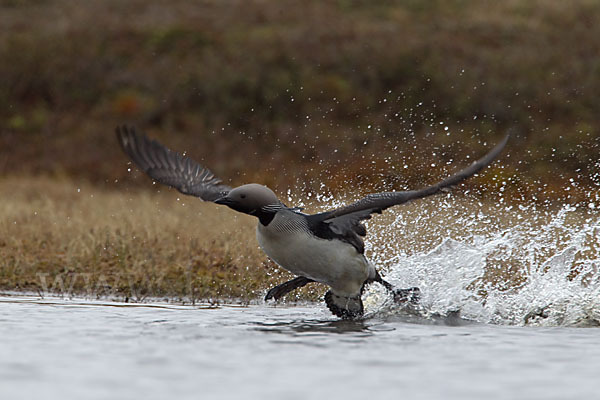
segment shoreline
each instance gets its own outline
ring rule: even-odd
[[[56,181],[43,178],[0,178],[0,198],[4,199],[0,212],[0,230],[7,233],[0,239],[0,290],[36,293],[66,293],[91,297],[104,296],[138,301],[148,298],[167,298],[190,302],[230,299],[243,302],[259,301],[270,288],[294,277],[280,268],[262,253],[255,238],[256,222],[254,218],[168,190],[108,191],[89,184],[77,184],[68,180]],[[459,188],[454,193],[411,203],[370,220],[366,255],[384,275],[398,259],[415,253],[424,254],[439,246],[444,239],[470,240],[473,234],[480,235],[512,229],[527,220],[533,230],[557,218],[569,229],[587,224],[595,218],[595,208],[563,206],[558,208],[506,202],[499,192],[488,199],[463,193]],[[503,282],[518,286],[527,275],[526,259],[508,258],[497,268],[487,268],[481,284]],[[323,285],[308,285],[288,295],[287,301],[319,301],[326,290]],[[311,213],[333,205],[330,199],[313,199],[314,204],[303,204]],[[578,275],[580,268],[576,262],[570,268],[570,279]],[[473,229],[465,231],[461,218],[467,218]],[[289,199],[296,205],[298,199]]]
[[[117,298],[112,298],[109,296],[87,296],[79,293],[69,295],[52,292],[43,294],[29,291],[22,291],[0,290],[0,304],[4,302],[18,302],[33,303],[54,304],[53,301],[69,302],[73,305],[96,305],[101,306],[105,305],[118,306],[170,308],[166,306],[191,307],[201,309],[210,309],[222,307],[229,307],[242,308],[252,306],[287,307],[304,306],[318,304],[317,302],[306,300],[287,300],[283,299],[276,302],[272,301],[267,302],[259,298],[249,300],[233,298],[205,299],[193,301],[176,298],[160,297],[148,297],[138,300],[129,300]]]

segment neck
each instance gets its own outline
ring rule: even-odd
[[[263,210],[262,209],[252,215],[256,216],[258,218],[260,223],[264,226],[268,226],[274,218],[277,211],[273,210],[267,210],[269,211]]]
[[[268,226],[274,218],[276,213],[281,210],[287,208],[281,203],[277,204],[273,204],[264,206],[259,209],[252,214],[258,218],[260,222],[263,226]]]

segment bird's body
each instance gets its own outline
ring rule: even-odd
[[[289,209],[283,209],[276,212],[271,222],[266,226],[259,222],[257,228],[257,239],[260,246],[267,255],[279,265],[296,275],[305,277],[317,282],[325,284],[331,287],[334,293],[347,297],[356,296],[369,276],[374,277],[375,271],[364,255],[358,252],[355,247],[348,243],[340,240],[325,239],[318,237],[310,230],[308,221],[305,215]]]
[[[272,190],[262,185],[253,183],[232,188],[224,184],[208,170],[189,158],[170,150],[159,143],[137,134],[134,128],[121,127],[117,129],[117,136],[124,151],[140,168],[156,181],[175,188],[184,194],[196,196],[203,200],[227,206],[236,211],[257,217],[257,240],[264,252],[278,265],[296,275],[296,278],[278,285],[267,292],[265,299],[278,299],[293,290],[312,282],[323,283],[331,288],[325,295],[326,306],[336,315],[343,318],[355,318],[363,315],[363,306],[361,298],[365,285],[375,282],[380,283],[394,295],[394,299],[399,302],[409,302],[418,300],[419,288],[396,289],[381,277],[374,267],[365,257],[363,238],[367,232],[362,222],[390,207],[438,193],[469,178],[491,163],[500,152],[508,140],[508,136],[486,155],[466,168],[438,183],[419,190],[376,193],[343,207],[312,215],[302,213],[296,208],[289,208],[280,201]]]

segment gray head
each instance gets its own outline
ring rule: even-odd
[[[274,192],[267,187],[262,185],[253,183],[240,186],[231,190],[227,195],[216,200],[214,203],[226,205],[234,210],[259,217],[264,210],[266,206],[277,206],[281,204]]]

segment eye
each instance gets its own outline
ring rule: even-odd
[[[246,195],[245,194],[241,194],[240,197],[241,199],[245,199],[246,197]]]

